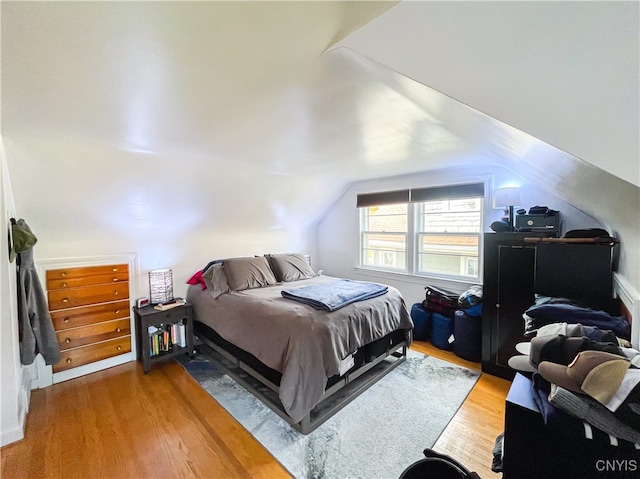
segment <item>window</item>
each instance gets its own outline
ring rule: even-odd
[[[466,275],[472,277],[478,277],[479,273],[478,260],[477,256],[476,258],[467,257],[465,260],[466,262]]]
[[[418,250],[417,273],[455,276],[478,277],[477,264],[479,249],[479,238],[481,230],[481,214],[482,198],[469,198],[462,199],[415,203],[418,217],[416,231]],[[469,267],[470,261],[475,261],[476,269]]]
[[[480,236],[482,229],[482,207],[484,192],[484,184],[474,184],[445,187],[416,189],[363,195],[358,195],[358,206],[360,210],[361,267],[421,275],[475,279],[479,277]]]
[[[408,214],[408,204],[396,204],[390,205],[370,206],[362,209],[361,237],[362,251],[361,264],[365,266],[396,270],[406,271],[406,262]]]

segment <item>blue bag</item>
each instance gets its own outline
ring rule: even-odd
[[[432,320],[431,343],[440,349],[449,350],[453,348],[453,343],[448,342],[454,331],[454,319],[435,312],[432,315]]]
[[[416,340],[427,340],[430,336],[432,325],[432,313],[423,308],[421,303],[414,303],[411,309],[411,315],[414,325],[413,338]]]
[[[455,340],[453,348],[455,354],[460,357],[469,361],[480,362],[482,359],[482,319],[471,315],[462,310],[455,311],[454,322],[454,332]]]

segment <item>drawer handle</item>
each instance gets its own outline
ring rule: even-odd
[[[114,268],[113,267],[112,272],[117,272],[118,270],[118,268]]]
[[[67,287],[68,284],[65,282],[63,282],[62,285],[63,287]]]
[[[119,280],[119,278],[113,278],[113,282],[118,282]]]
[[[122,348],[119,344],[116,349],[117,349],[119,352]]]
[[[115,290],[114,295],[118,295],[119,293],[120,292],[116,291]]]
[[[117,327],[115,331],[118,332],[122,331],[121,330],[121,328]]]
[[[116,315],[120,313],[120,310],[115,310],[115,313]]]
[[[71,339],[70,338],[66,338],[65,341],[66,343],[70,343],[71,341]]]
[[[67,275],[67,273],[66,272],[62,272],[61,275],[62,277],[66,277]]]
[[[64,318],[64,323],[68,323],[70,319],[71,318]]]
[[[64,303],[66,303],[70,300],[67,298],[63,298],[62,301]]]
[[[68,364],[72,362],[72,359],[71,358],[67,358],[66,361],[67,365]]]

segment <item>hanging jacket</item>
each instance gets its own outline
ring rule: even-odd
[[[16,250],[18,258],[18,315],[21,363],[25,365],[32,364],[38,353],[42,354],[47,365],[56,364],[60,359],[60,352],[51,317],[48,310],[46,298],[33,262],[33,244],[29,244],[23,248]],[[32,234],[31,230],[24,220],[20,219],[12,227],[14,231],[21,229]]]

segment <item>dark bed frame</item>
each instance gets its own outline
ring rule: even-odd
[[[210,327],[196,320],[194,324],[194,329],[199,339],[214,350],[209,354],[219,368],[255,396],[299,432],[307,435],[338,412],[383,377],[405,361],[408,345],[404,330],[397,330],[380,339],[362,347],[354,355],[354,366],[343,375],[329,378],[322,400],[299,422],[295,423],[286,412],[278,396],[281,373],[266,366],[251,354],[226,341]]]

